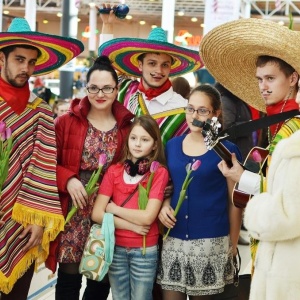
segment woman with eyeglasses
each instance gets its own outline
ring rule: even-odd
[[[107,162],[103,168],[104,172],[110,164],[117,162],[120,158],[122,147],[130,127],[134,115],[116,100],[118,92],[118,77],[109,60],[106,56],[99,56],[87,73],[87,83],[86,88],[87,96],[82,99],[74,99],[71,104],[69,112],[55,120],[55,127],[57,138],[57,151],[58,155],[57,180],[63,212],[65,217],[73,205],[79,208],[77,212],[66,226],[64,231],[58,237],[52,246],[46,266],[55,272],[57,261],[59,264],[56,288],[56,300],[79,299],[82,277],[78,270],[84,247],[91,225],[90,217],[96,195],[88,197],[84,187],[94,170],[98,169],[98,159],[100,154],[105,153],[107,157]],[[87,285],[84,296],[84,300],[95,299],[106,299],[110,288],[108,280],[100,282],[87,279]]]
[[[194,120],[204,122],[215,117],[220,117],[221,111],[221,101],[219,92],[213,87],[209,85],[201,85],[192,89],[186,109],[186,120],[190,130],[189,134],[173,138],[166,145],[167,164],[174,187],[174,192],[170,199],[165,200],[159,215],[159,219],[165,227],[171,229],[163,244],[161,261],[157,282],[162,285],[164,300],[183,300],[188,298],[193,300],[208,299],[214,299],[215,295],[223,292],[225,285],[232,283],[234,276],[233,258],[237,253],[237,244],[241,223],[242,211],[232,205],[231,197],[234,182],[226,179],[219,170],[218,165],[221,159],[214,150],[207,150],[202,133],[202,128],[192,125]],[[188,187],[184,201],[176,217],[174,217],[174,211],[178,201],[180,192],[187,173],[186,166],[191,165],[197,160],[201,161],[200,167],[191,173],[191,181]],[[241,158],[238,147],[230,142],[222,141],[231,153],[236,153],[237,157]]]

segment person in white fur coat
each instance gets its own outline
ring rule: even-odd
[[[255,271],[252,279],[250,299],[259,300],[291,300],[300,299],[300,185],[300,130],[289,137],[279,142],[272,156],[271,164],[268,171],[267,188],[267,192],[262,193],[253,197],[246,206],[244,223],[246,227],[249,231],[250,235],[260,241],[257,252],[255,262]],[[300,103],[300,97],[298,91],[297,102]]]

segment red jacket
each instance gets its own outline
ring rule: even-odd
[[[77,177],[79,180],[79,171],[84,142],[88,128],[87,115],[90,109],[90,104],[88,98],[84,96],[83,100],[77,99],[72,100],[71,107],[69,112],[59,117],[55,120],[55,128],[57,144],[57,182],[63,214],[66,217],[68,210],[69,195],[66,188],[68,180],[72,177]],[[131,121],[135,116],[121,104],[117,101],[114,101],[112,108],[112,112],[116,119],[118,128],[117,137],[117,148],[112,163],[116,163],[120,158],[122,146],[130,127]],[[53,273],[55,272],[57,263],[56,256],[56,250],[59,240],[59,236],[50,246],[50,252],[46,262],[46,267],[50,269]]]

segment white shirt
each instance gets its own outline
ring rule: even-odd
[[[238,185],[238,189],[251,195],[256,195],[260,193],[260,186],[261,176],[258,174],[246,170],[243,172]]]
[[[143,98],[145,101],[146,106],[148,110],[151,115],[178,108],[186,107],[188,102],[188,100],[184,98],[180,95],[178,93],[174,92],[172,86],[171,88],[162,94],[150,100],[147,100],[147,98],[143,92],[142,94]]]

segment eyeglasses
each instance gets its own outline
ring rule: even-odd
[[[86,87],[87,91],[91,94],[98,94],[100,90],[104,94],[109,94],[113,93],[113,92],[116,87],[107,87],[99,88],[95,86],[90,86],[92,87]]]
[[[192,107],[189,106],[184,108],[185,109],[185,113],[188,114],[192,114],[196,111],[199,116],[206,116],[213,112],[214,111],[211,111],[205,108],[201,108],[197,109],[197,110]]]

